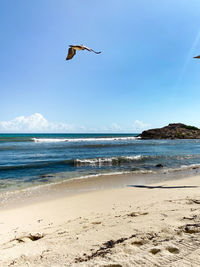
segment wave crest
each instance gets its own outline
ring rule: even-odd
[[[111,137],[93,138],[31,138],[31,141],[33,141],[37,143],[43,143],[60,142],[88,142],[105,141],[118,141],[135,140],[139,138],[132,136],[128,136],[130,137]]]
[[[78,159],[74,160],[74,164],[75,166],[84,165],[119,165],[125,163],[133,162],[134,161],[140,160],[145,156],[139,155],[135,155],[137,156],[128,156],[105,158],[101,158],[83,159]]]

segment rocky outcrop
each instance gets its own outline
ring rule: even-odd
[[[152,129],[144,131],[137,137],[140,137],[142,139],[200,139],[200,129],[196,128],[198,127],[190,126],[180,123],[172,123],[174,124],[169,124],[169,125],[162,128]]]

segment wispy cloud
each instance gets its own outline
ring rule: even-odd
[[[150,124],[144,123],[144,122],[139,120],[135,120],[132,126],[134,131],[140,131],[145,130],[150,127]]]
[[[42,114],[38,113],[35,113],[31,115],[26,117],[24,116],[20,116],[8,121],[1,121],[0,124],[0,131],[3,132],[61,132],[70,131],[74,128],[70,125],[65,123],[49,122],[48,121]]]

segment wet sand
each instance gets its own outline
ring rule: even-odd
[[[43,183],[40,185],[29,187],[23,189],[10,191],[5,191],[0,192],[0,210],[19,207],[50,200],[54,200],[58,198],[68,197],[91,192],[110,189],[123,188],[127,187],[131,185],[148,185],[158,183],[166,184],[164,182],[173,180],[182,179],[186,177],[190,177],[200,175],[200,168],[191,168],[186,170],[168,171],[163,169],[141,173],[130,172],[121,174],[111,174],[92,176],[88,178],[79,178],[63,180],[56,182],[52,183]]]

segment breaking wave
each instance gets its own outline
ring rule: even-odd
[[[140,155],[136,155],[136,156],[115,157],[105,158],[101,158],[83,159],[78,159],[74,160],[74,165],[78,166],[79,165],[102,165],[106,164],[111,165],[119,165],[125,163],[133,162],[139,160],[140,160],[145,156]]]
[[[144,157],[140,155],[138,155],[136,156],[121,157],[103,158],[83,159],[75,159],[56,161],[43,161],[29,164],[15,165],[0,166],[0,171],[7,170],[27,169],[29,168],[31,169],[35,168],[52,166],[61,165],[70,165],[76,167],[83,165],[109,165],[121,165],[121,164],[130,162],[142,159]]]
[[[41,143],[62,142],[88,142],[105,141],[118,141],[135,140],[139,138],[132,136],[128,136],[130,137],[114,137],[90,138],[31,138],[31,141],[33,141],[37,143]]]

